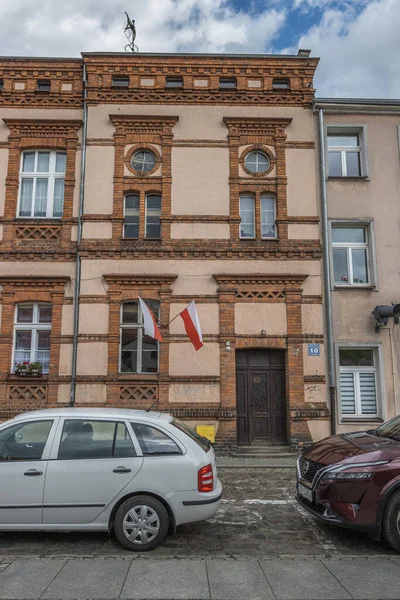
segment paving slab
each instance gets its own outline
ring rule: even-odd
[[[144,600],[210,600],[209,590],[205,560],[144,560],[138,559],[132,561],[121,595],[121,599]]]
[[[293,600],[306,598],[308,600],[345,600],[352,598],[344,588],[324,565],[320,561],[309,559],[304,560],[298,559],[291,560],[261,560],[260,564],[277,600]]]
[[[66,560],[52,559],[22,559],[15,561],[6,568],[0,575],[0,599],[15,600],[35,600],[40,597],[52,581],[66,564]]]
[[[269,585],[257,560],[241,561],[206,560],[211,596],[212,600],[255,600],[268,600],[274,598]]]
[[[360,558],[353,559],[335,559],[323,560],[323,562],[332,573],[356,600],[361,599],[398,600],[400,596],[400,571],[391,559],[379,558],[374,559]]]
[[[124,584],[131,562],[130,560],[119,558],[113,558],[111,559],[76,559],[70,560],[51,583],[42,596],[42,598],[60,599],[64,600],[85,598],[89,597],[94,600],[105,600],[118,598]]]

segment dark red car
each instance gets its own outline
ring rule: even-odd
[[[326,522],[363,531],[375,539],[379,539],[383,536],[396,550],[400,551],[400,415],[377,429],[332,436],[315,444],[301,455],[297,464],[297,502],[310,513]]]

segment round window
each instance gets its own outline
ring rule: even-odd
[[[247,169],[252,173],[264,173],[269,169],[270,165],[270,161],[268,157],[263,153],[259,151],[254,151],[247,154],[244,162]]]
[[[152,151],[148,150],[139,150],[134,153],[131,160],[131,164],[133,169],[140,173],[146,173],[152,171],[156,164],[156,156]]]

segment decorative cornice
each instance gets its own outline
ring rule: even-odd
[[[37,276],[31,275],[29,276],[0,276],[0,285],[5,286],[9,286],[13,288],[40,287],[47,288],[57,286],[66,286],[71,280],[69,276]]]
[[[273,118],[243,117],[224,117],[223,121],[228,128],[230,136],[234,135],[241,136],[245,135],[249,136],[254,135],[275,136],[279,135],[284,137],[286,127],[292,122],[292,118]]]
[[[78,120],[54,119],[12,119],[6,118],[2,120],[8,126],[13,137],[54,137],[71,138],[76,139],[78,130],[82,127],[82,121]]]
[[[299,285],[309,276],[306,274],[274,274],[256,273],[254,274],[214,274],[213,276],[219,285],[260,285],[262,286],[267,284],[270,285]]]
[[[166,284],[170,285],[175,281],[178,276],[176,275],[162,275],[130,274],[105,274],[103,277],[109,285],[127,286],[131,287],[135,286],[138,287],[159,287]]]
[[[116,128],[117,132],[125,134],[130,133],[140,133],[141,135],[149,133],[162,135],[163,134],[171,134],[172,128],[179,119],[179,116],[170,116],[162,115],[158,116],[154,115],[118,115],[110,114],[109,117]]]

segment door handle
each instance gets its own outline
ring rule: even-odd
[[[37,471],[36,469],[30,469],[24,473],[25,476],[32,477],[41,476],[43,473],[41,471]]]
[[[114,469],[113,472],[119,474],[130,473],[131,471],[131,469],[126,468],[122,466],[121,466]]]

